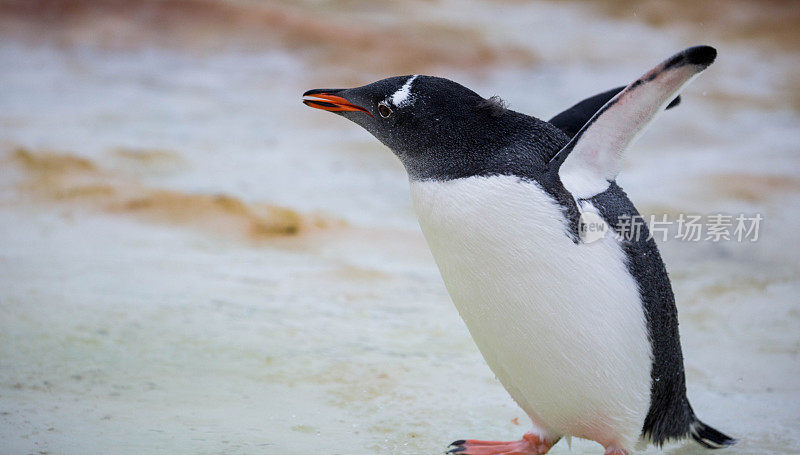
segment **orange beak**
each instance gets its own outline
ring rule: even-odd
[[[308,106],[319,109],[336,112],[345,111],[353,111],[364,112],[372,117],[372,114],[366,109],[351,103],[342,97],[334,95],[330,92],[337,92],[342,91],[339,89],[315,89],[304,92],[302,102]]]

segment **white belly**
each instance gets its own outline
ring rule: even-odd
[[[617,240],[610,238],[588,244],[575,244],[565,233],[565,219],[555,201],[536,184],[508,176],[469,177],[450,181],[411,181],[411,193],[419,221],[452,299],[486,361],[515,400],[538,425],[554,435],[570,435],[630,448],[639,436],[649,406],[650,390],[651,350],[637,284],[625,267],[625,257]]]

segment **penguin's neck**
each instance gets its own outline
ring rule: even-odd
[[[492,118],[453,125],[425,138],[422,144],[416,144],[408,150],[394,150],[395,154],[400,158],[412,180],[430,180],[443,181],[478,176],[511,175],[536,180],[543,174],[550,159],[569,141],[569,137],[556,127],[540,119],[512,111],[508,111],[498,118]]]

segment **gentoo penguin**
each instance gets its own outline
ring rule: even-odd
[[[418,75],[393,77],[353,89],[314,89],[303,94],[305,105],[338,113],[365,128],[398,156],[408,173],[415,212],[448,291],[483,356],[506,390],[533,421],[533,429],[514,442],[459,440],[449,452],[474,455],[544,454],[562,437],[581,437],[601,443],[607,454],[629,454],[638,442],[657,444],[690,436],[706,448],[731,446],[734,440],[698,420],[687,399],[677,315],[671,284],[656,245],[644,226],[639,236],[623,235],[625,220],[639,213],[615,181],[625,149],[668,104],[673,103],[682,87],[714,61],[717,52],[710,46],[694,46],[670,57],[631,84],[590,98],[547,122],[508,109],[495,98],[486,99],[459,84],[442,78]],[[609,234],[591,243],[581,235],[584,218],[589,215],[604,222]]]

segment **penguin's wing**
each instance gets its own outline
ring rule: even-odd
[[[553,117],[548,122],[557,127],[572,138],[580,129],[600,108],[626,87],[620,86],[585,99]],[[672,100],[665,108],[669,109],[678,105],[681,102],[680,95]]]
[[[716,56],[716,50],[708,46],[696,46],[687,49],[669,58],[629,85],[604,104],[550,161],[548,167],[550,172],[556,172],[563,185],[575,198],[586,199],[606,190],[619,172],[624,151],[644,130],[685,85],[713,62]]]

